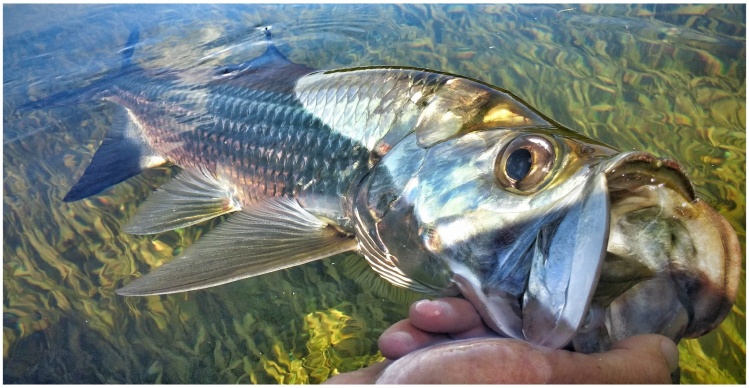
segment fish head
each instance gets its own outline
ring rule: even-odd
[[[379,250],[380,264],[395,266],[397,275],[442,295],[461,294],[475,306],[488,326],[502,335],[556,348],[572,345],[583,351],[604,350],[612,341],[639,333],[662,333],[675,340],[709,331],[724,318],[734,301],[741,258],[735,234],[723,218],[695,196],[691,183],[676,163],[638,152],[623,153],[562,128],[514,128],[470,132],[425,147],[414,139],[400,142],[380,161],[357,196],[356,208],[361,232],[370,243],[363,251],[369,259],[373,250]]]

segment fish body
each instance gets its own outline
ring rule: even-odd
[[[735,234],[723,218],[696,197],[689,181],[676,163],[639,152],[622,153],[553,122],[505,90],[460,76],[412,68],[380,67],[319,71],[289,61],[270,43],[264,55],[243,64],[208,70],[148,71],[130,63],[131,50],[126,50],[122,73],[79,92],[75,100],[102,99],[116,104],[113,127],[83,175],[64,200],[73,201],[93,195],[144,170],[170,161],[183,170],[148,198],[124,230],[137,234],[149,234],[189,226],[226,213],[233,215],[174,260],[117,291],[123,295],[154,295],[199,289],[278,270],[347,251],[359,251],[377,273],[395,285],[434,295],[461,295],[473,303],[489,326],[500,334],[552,347],[570,346],[585,352],[605,350],[612,341],[643,332],[662,333],[674,339],[700,335],[718,325],[734,303],[741,258]],[[661,303],[647,300],[656,292],[666,296]]]

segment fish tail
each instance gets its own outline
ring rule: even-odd
[[[28,102],[18,107],[18,112],[27,112],[45,109],[66,107],[80,104],[93,99],[101,92],[104,82],[97,81],[87,86],[81,88],[59,92],[35,101]]]
[[[135,50],[136,44],[139,40],[139,28],[136,26],[132,26],[130,29],[130,33],[123,49],[121,50],[122,54],[122,69],[123,71],[132,66],[133,66],[132,59]]]
[[[133,176],[137,175],[145,169],[163,164],[167,160],[157,154],[143,136],[141,127],[123,106],[117,105],[114,113],[112,125],[105,139],[95,153],[91,162],[80,179],[70,190],[63,199],[66,202],[79,200],[96,194]],[[114,77],[107,77],[83,89],[61,93],[47,99],[52,101],[40,101],[41,105],[55,105],[63,103],[79,103],[89,99],[106,97],[106,92]],[[126,43],[122,51],[122,70],[115,77],[120,76],[134,70],[135,65],[132,61],[135,45],[140,37],[138,28],[132,28]]]
[[[76,105],[92,100],[99,99],[101,93],[106,91],[113,80],[137,69],[137,65],[132,62],[132,58],[136,44],[139,39],[139,29],[136,27],[131,28],[130,34],[122,50],[122,61],[120,69],[112,74],[93,82],[85,87],[59,92],[36,101],[29,102],[22,105],[18,108],[20,112],[25,112],[43,109],[55,108]]]

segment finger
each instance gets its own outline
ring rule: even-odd
[[[433,301],[425,300],[418,301],[412,304],[409,311],[409,318],[412,324],[416,327],[427,332],[438,333],[455,334],[467,332],[491,332],[483,323],[480,316],[474,307],[467,300],[458,298],[442,298]]]
[[[450,337],[455,340],[466,339],[485,337],[494,337],[501,338],[498,334],[486,326],[483,322],[480,326],[475,327],[463,332],[450,334]]]
[[[678,367],[678,350],[671,340],[661,335],[650,334],[630,337],[613,344],[611,350],[597,354],[585,354],[558,351],[552,360],[553,382],[560,383],[615,383],[622,384],[645,383],[671,383],[671,375]]]
[[[548,382],[551,375],[550,363],[545,358],[550,349],[536,347],[524,341],[513,339],[485,338],[449,342],[426,348],[410,354],[396,361],[379,376],[378,383],[395,384],[485,384],[512,383],[529,383],[538,384]]]
[[[355,371],[339,374],[332,377],[325,381],[324,384],[374,384],[377,379],[382,372],[392,361],[383,361]]]
[[[613,349],[604,353],[590,355],[546,348],[513,339],[476,339],[448,342],[414,352],[396,361],[379,376],[378,383],[451,383],[455,384],[526,383],[540,384],[547,383],[671,383],[670,372],[678,363],[673,358],[678,355],[674,343],[664,337],[656,335],[640,335],[617,343]]]
[[[389,359],[397,359],[407,354],[422,348],[446,341],[450,338],[446,335],[426,332],[415,327],[411,323],[408,319],[396,323],[383,332],[378,341],[378,346],[383,356]]]
[[[452,339],[461,339],[497,335],[483,324],[479,315],[470,303],[463,299],[455,298],[443,298],[433,301],[423,300],[412,304],[409,314],[410,318],[399,322],[390,327],[381,335],[378,345],[383,355],[390,359],[396,359],[416,350]]]

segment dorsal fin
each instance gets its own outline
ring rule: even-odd
[[[281,61],[292,63],[288,58],[279,51],[273,42],[272,37],[271,31],[271,27],[267,26],[262,29],[264,35],[267,43],[266,50],[260,57],[256,58],[256,60],[260,61],[264,64],[277,62]],[[258,63],[259,66],[261,63]]]
[[[237,64],[219,67],[216,72],[217,75],[223,75],[231,73],[237,74],[244,73],[258,69],[266,68],[272,65],[276,67],[288,65],[300,66],[290,61],[283,53],[281,53],[271,39],[270,27],[265,27],[263,30],[266,40],[266,49],[262,55],[251,60]]]

